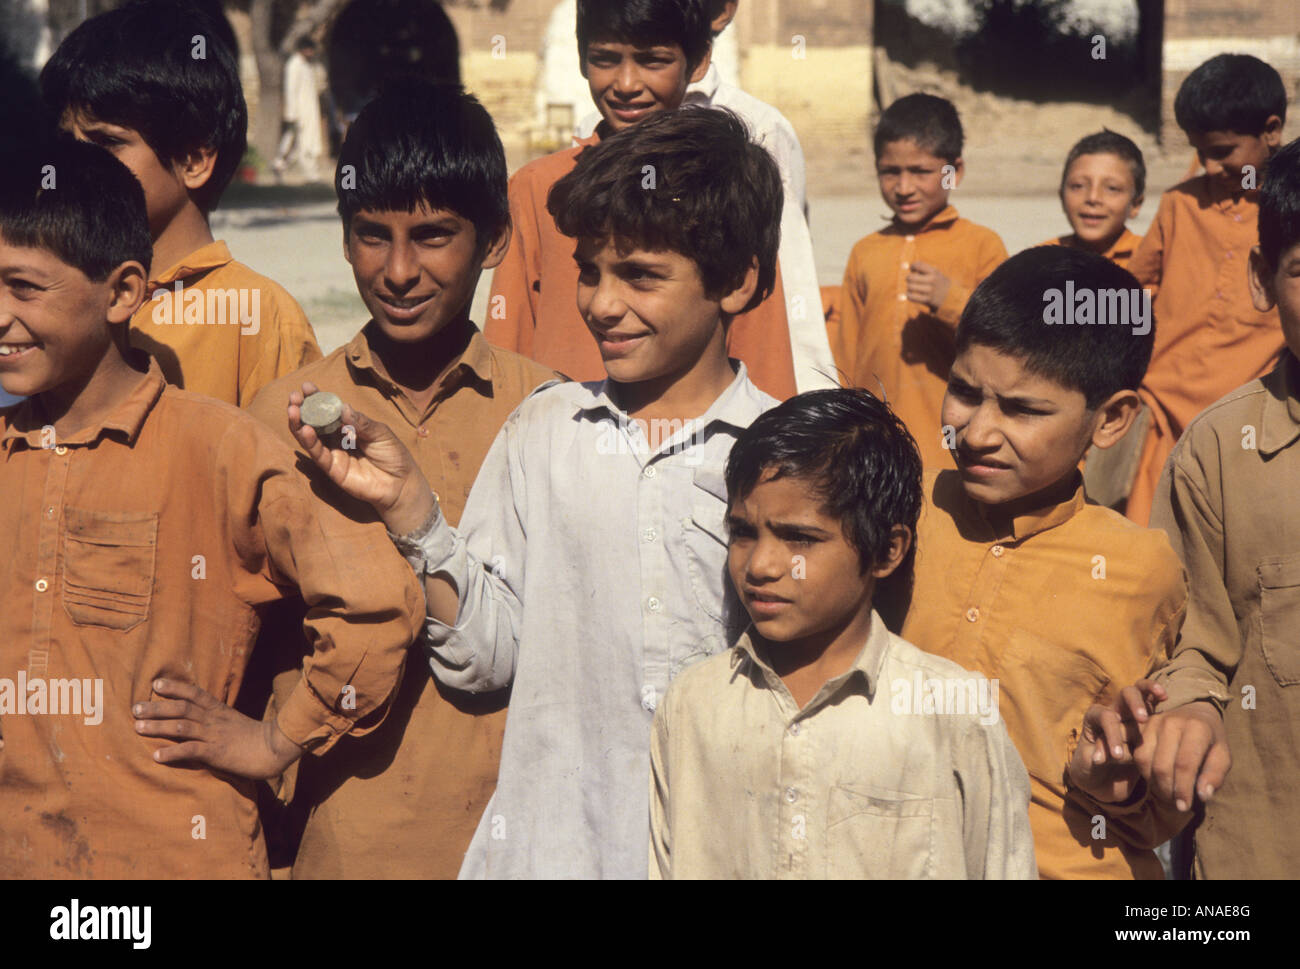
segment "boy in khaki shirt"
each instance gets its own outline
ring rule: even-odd
[[[338,190],[345,254],[372,319],[347,345],[264,388],[248,409],[296,449],[285,417],[290,394],[306,383],[339,396],[392,429],[438,494],[449,523],[457,525],[480,465],[506,418],[535,388],[557,375],[524,357],[490,346],[467,315],[479,274],[499,262],[510,238],[504,153],[490,117],[474,98],[455,89],[412,79],[392,84],[360,112],[340,150]],[[300,766],[290,817],[310,810],[293,866],[293,877],[456,878],[477,822],[495,787],[508,693],[498,690],[478,697],[439,685],[431,674],[423,642],[417,642],[387,721],[365,737],[349,738],[326,756]],[[324,484],[316,490],[340,510],[361,521],[379,520],[371,508]],[[308,649],[295,634],[288,643],[298,649],[277,681],[280,701],[297,676],[297,659]],[[301,628],[301,609],[286,603],[293,627]]]
[[[1150,353],[1153,332],[1138,317],[1105,323],[1057,323],[1043,297],[1074,295],[1076,311],[1103,291],[1126,291],[1130,307],[1143,305],[1133,276],[1099,255],[1067,247],[1035,247],[1006,260],[973,294],[962,317],[942,416],[958,470],[929,474],[918,532],[914,593],[901,631],[905,639],[1000,682],[1000,713],[1031,777],[1030,815],[1040,875],[1046,878],[1161,878],[1161,867],[1152,850],[1183,825],[1188,818],[1155,798],[1126,757],[1093,763],[1094,746],[1079,741],[1081,729],[1093,730],[1094,706],[1119,698],[1120,688],[1147,674],[1168,656],[1186,609],[1186,584],[1178,561],[1163,533],[1138,528],[1117,513],[1088,502],[1077,467],[1089,446],[1112,447],[1130,427],[1139,406],[1136,391]]]
[[[227,404],[166,385],[155,361],[127,346],[124,326],[143,297],[150,248],[143,193],[129,171],[100,148],[65,139],[33,146],[5,162],[0,197],[0,384],[28,400],[0,413],[0,530],[14,542],[0,567],[0,830],[0,871],[11,877],[80,878],[184,877],[255,878],[269,874],[251,779],[275,776],[308,750],[321,754],[348,731],[371,729],[382,719],[423,612],[420,590],[379,526],[355,524],[316,500],[294,467],[293,454],[252,418]],[[276,717],[260,723],[232,711],[265,607],[291,594],[303,598],[312,655]],[[59,175],[56,191],[43,188],[44,173],[52,164]]]
[[[240,164],[246,145],[247,114],[228,25],[215,23],[201,7],[171,0],[139,0],[85,21],[64,40],[40,74],[46,104],[71,134],[106,148],[131,170],[144,189],[153,244],[152,269],[145,299],[129,323],[130,344],[153,355],[169,383],[240,406],[246,405],[265,384],[321,356],[312,330],[299,304],[278,284],[233,259],[225,243],[214,239],[207,219]]]
[[[650,878],[1035,878],[1036,870],[1027,810],[1029,778],[998,716],[997,686],[890,633],[873,607],[874,590],[908,560],[921,499],[921,467],[915,443],[895,415],[865,390],[823,390],[802,394],[757,418],[734,445],[727,463],[729,578],[753,621],[734,648],[691,667],[676,679],[656,714],[651,743]]]

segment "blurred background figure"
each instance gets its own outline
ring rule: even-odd
[[[323,130],[321,120],[320,95],[324,85],[323,73],[316,62],[317,48],[315,41],[307,36],[298,41],[296,49],[287,62],[284,74],[283,117],[282,133],[277,156],[272,167],[277,176],[282,176],[295,164],[310,182],[320,178],[320,164],[324,149]]]

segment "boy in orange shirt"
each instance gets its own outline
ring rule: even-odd
[[[108,150],[130,169],[144,188],[153,247],[152,269],[146,299],[130,322],[129,341],[157,359],[168,382],[242,407],[267,383],[321,356],[313,332],[298,303],[280,285],[233,260],[226,244],[214,240],[207,218],[238,167],[246,146],[247,115],[235,55],[227,45],[228,25],[215,23],[203,9],[187,3],[140,0],[83,22],[60,45],[40,75],[44,100],[66,130]]]
[[[859,241],[851,252],[840,293],[839,317],[827,324],[835,361],[846,384],[880,392],[917,440],[925,468],[953,467],[938,416],[953,355],[953,335],[969,294],[1008,254],[994,231],[962,219],[948,201],[949,192],[959,184],[965,169],[961,155],[964,132],[953,104],[929,94],[913,94],[899,99],[884,112],[873,136],[881,196],[895,214],[891,224]]]
[[[1007,260],[972,294],[957,331],[955,358],[943,404],[943,422],[952,429],[957,470],[928,472],[917,536],[914,590],[900,634],[920,647],[982,674],[1000,685],[1000,713],[1031,777],[1030,817],[1040,875],[1045,878],[1162,878],[1162,869],[1152,850],[1181,828],[1189,816],[1154,798],[1127,757],[1093,762],[1094,747],[1079,740],[1098,704],[1108,703],[1167,656],[1183,620],[1188,596],[1181,566],[1164,533],[1138,528],[1117,513],[1089,502],[1077,466],[1087,447],[1109,448],[1126,433],[1139,408],[1137,391],[1153,339],[1132,274],[1093,253],[1069,247],[1034,247]],[[1125,319],[1081,320],[1089,298],[1122,291]],[[1051,304],[1073,296],[1074,308],[1056,315]]]
[[[1068,235],[1053,238],[1041,244],[1071,246],[1096,252],[1126,269],[1142,237],[1126,228],[1127,221],[1138,216],[1143,200],[1146,173],[1143,156],[1136,144],[1121,134],[1104,129],[1079,140],[1068,152],[1059,192],[1063,209],[1073,231]]]
[[[1248,290],[1247,257],[1256,240],[1259,192],[1270,157],[1278,148],[1286,112],[1286,90],[1274,68],[1250,55],[1222,54],[1200,65],[1181,85],[1175,101],[1175,117],[1207,170],[1165,192],[1155,219],[1129,266],[1142,285],[1152,291],[1158,337],[1140,395],[1151,410],[1151,420],[1124,512],[1139,525],[1147,523],[1159,475],[1176,442],[1195,415],[1233,389],[1270,371],[1284,350],[1284,340],[1276,309],[1256,310]]]
[[[580,61],[602,120],[590,138],[578,140],[578,145],[533,161],[516,172],[509,185],[513,237],[508,252],[495,273],[485,333],[492,344],[519,352],[576,380],[601,380],[605,374],[601,357],[575,304],[578,277],[573,241],[560,233],[546,209],[548,192],[558,179],[572,170],[582,149],[660,112],[677,109],[685,97],[688,84],[703,78],[709,66],[711,24],[698,0],[645,0],[637,5],[578,0],[577,32]],[[796,393],[793,357],[780,272],[774,290],[760,305],[735,317],[728,332],[728,353],[744,361],[756,386],[780,400]],[[650,166],[642,169],[643,188],[650,192],[663,176]]]

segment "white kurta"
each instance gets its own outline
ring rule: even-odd
[[[296,51],[287,62],[284,77],[284,97],[283,112],[284,120],[296,124],[296,131],[292,155],[309,176],[316,176],[323,151],[323,134],[316,73],[311,62]]]

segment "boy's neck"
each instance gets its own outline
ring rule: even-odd
[[[92,373],[36,395],[36,400],[46,422],[54,427],[56,441],[71,438],[87,427],[102,420],[122,403],[133,391],[147,369],[147,364],[136,352],[137,366],[125,358],[115,342]]]
[[[843,624],[809,637],[777,643],[764,639],[755,631],[751,632],[765,659],[790,691],[801,710],[826,683],[850,670],[864,649],[872,630],[872,616],[871,599],[869,594],[862,607],[848,618]]]
[[[363,330],[376,369],[395,384],[419,411],[423,411],[432,400],[449,370],[464,353],[473,335],[474,328],[467,316],[463,315],[419,343],[398,343],[386,336],[378,326],[371,324]]]
[[[1073,469],[1054,484],[1022,497],[998,504],[978,503],[984,508],[986,517],[996,525],[1009,531],[1012,523],[1015,519],[1025,515],[1039,513],[1058,506],[1070,500],[1074,495],[1080,484],[1080,476],[1077,469]]]
[[[1088,241],[1079,237],[1077,233],[1072,233],[1073,242],[1076,247],[1104,257],[1123,237],[1127,229],[1126,225],[1115,235],[1102,240]]]
[[[695,363],[684,371],[645,381],[617,383],[617,401],[630,417],[648,420],[690,420],[702,416],[734,381],[736,375],[726,354],[725,340],[720,327],[715,339]]]
[[[151,275],[156,278],[193,253],[214,241],[207,219],[194,203],[187,203],[167,225],[154,241],[151,268]]]

